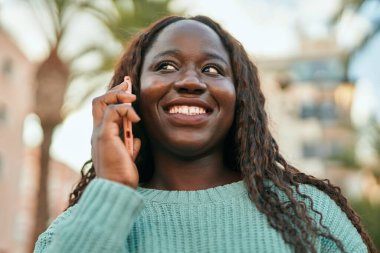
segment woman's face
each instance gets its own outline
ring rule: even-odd
[[[167,151],[173,154],[185,157],[190,157],[206,153],[222,147],[224,139],[233,122],[235,103],[235,90],[229,56],[217,34],[209,27],[197,21],[186,20],[177,22],[166,27],[159,35],[146,55],[142,66],[139,104],[145,128],[154,148]]]

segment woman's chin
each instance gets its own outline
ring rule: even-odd
[[[172,154],[172,155],[177,156],[183,159],[194,159],[194,158],[202,156],[210,152],[210,150],[209,143],[202,141],[197,142],[193,140],[182,140],[180,141],[176,140],[178,141],[168,143],[165,148],[160,151],[165,151]]]

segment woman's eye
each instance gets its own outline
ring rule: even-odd
[[[172,63],[168,62],[163,62],[159,64],[157,70],[172,71],[173,71],[177,70],[176,66]]]
[[[221,74],[221,72],[217,67],[211,66],[207,66],[203,68],[203,70],[204,72],[217,75],[217,74]]]

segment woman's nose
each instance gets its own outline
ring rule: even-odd
[[[205,83],[199,78],[198,74],[194,71],[187,71],[182,77],[182,78],[174,83],[174,88],[177,92],[182,93],[202,94],[206,89],[207,87]]]

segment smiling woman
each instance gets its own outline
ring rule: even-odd
[[[304,174],[286,162],[279,153],[277,144],[269,131],[264,106],[265,100],[261,91],[256,67],[249,59],[241,44],[209,18],[202,16],[187,18],[171,16],[160,20],[150,26],[133,40],[117,67],[108,92],[93,101],[94,129],[92,139],[92,160],[90,169],[84,166],[81,180],[71,196],[69,208],[40,236],[35,249],[35,253],[58,252],[368,252],[376,252],[373,244],[361,225],[358,217],[349,206],[337,187],[330,184],[328,180],[320,180]],[[134,149],[131,156],[122,140],[124,117],[133,123]],[[128,75],[133,82],[133,95],[126,93],[129,82],[123,82]]]

